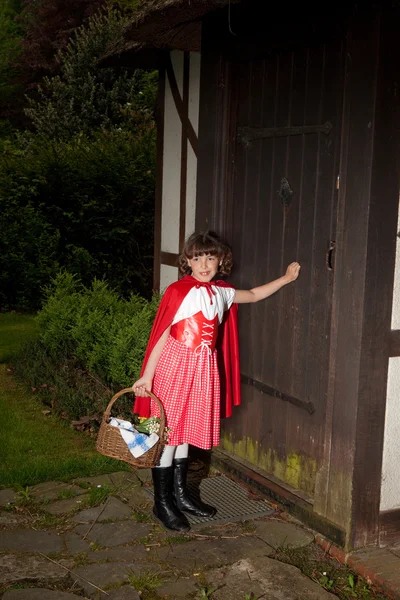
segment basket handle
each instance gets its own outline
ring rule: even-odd
[[[112,406],[118,398],[127,393],[134,393],[132,388],[124,388],[115,394],[112,398],[108,404],[103,416],[103,420],[102,421],[106,423],[109,420]],[[145,390],[147,395],[153,399],[159,407],[160,411],[160,433],[165,429],[165,414],[163,406],[160,400],[149,390]]]

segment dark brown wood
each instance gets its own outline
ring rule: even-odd
[[[399,105],[398,92],[400,62],[398,50],[398,36],[399,8],[394,12],[383,12],[380,21],[377,13],[369,15],[381,25],[378,31],[379,41],[376,45],[376,89],[371,126],[373,130],[369,214],[367,233],[367,247],[359,383],[353,499],[353,516],[351,546],[358,547],[376,542],[378,538],[383,446],[385,426],[385,412],[388,365],[387,354],[387,335],[390,330],[396,242],[399,186],[397,165],[398,157],[398,144],[397,113]],[[385,210],[381,211],[384,200]],[[368,464],[368,474],[364,466]]]
[[[303,33],[296,39],[294,25],[288,42],[274,46],[268,38],[225,39],[219,23],[208,20],[203,31],[201,113],[197,223],[219,228],[222,224],[234,251],[233,281],[239,288],[247,288],[281,276],[288,262],[298,259],[303,267],[299,280],[256,306],[240,306],[241,370],[252,379],[316,407],[313,414],[275,397],[266,403],[255,386],[242,385],[243,403],[223,425],[222,445],[314,497],[314,511],[346,532],[344,546],[353,547],[378,543],[379,507],[388,355],[394,355],[400,345],[390,327],[398,203],[396,93],[398,66],[394,12],[382,17],[375,5],[363,6],[334,17],[337,27],[329,31],[318,28],[319,41]],[[311,126],[329,121],[333,125],[330,135],[302,135],[266,138],[247,145],[232,143],[232,121],[240,128],[275,129]],[[291,188],[290,202],[283,200],[279,194],[283,178]]]
[[[285,471],[300,488],[312,495],[316,471],[323,449],[323,428],[328,378],[332,275],[326,264],[326,251],[332,235],[332,217],[336,216],[336,180],[340,131],[342,67],[342,43],[331,42],[329,47],[306,49],[249,62],[232,63],[237,91],[237,127],[276,130],[282,128],[290,135],[293,122],[305,127],[313,127],[316,122],[333,122],[332,140],[320,134],[292,136],[262,139],[248,146],[237,144],[235,158],[233,196],[222,198],[230,222],[228,240],[232,243],[235,266],[233,277],[237,287],[246,289],[281,276],[290,262],[300,259],[302,271],[299,281],[259,304],[240,307],[239,322],[241,345],[241,370],[254,381],[262,382],[272,390],[283,390],[287,396],[298,400],[297,404],[284,402],[272,394],[269,403],[264,402],[258,386],[243,386],[242,391],[246,411],[223,425],[223,437],[233,442],[245,440],[255,464],[263,464],[276,473]],[[284,202],[279,193],[282,179],[286,179],[293,193],[290,203]],[[297,462],[296,468],[288,467],[288,460]],[[304,406],[312,407],[316,410],[304,410]]]
[[[198,156],[198,139],[193,127],[189,119],[185,117],[187,109],[185,109],[184,101],[181,97],[173,68],[172,62],[169,53],[166,58],[165,65],[168,80],[175,105],[183,127],[186,131],[186,134],[196,156]]]
[[[265,472],[262,472],[258,469],[254,469],[252,465],[246,461],[237,458],[233,455],[222,450],[217,449],[212,452],[211,461],[212,465],[226,473],[235,479],[240,481],[252,491],[264,494],[279,505],[287,512],[291,514],[306,524],[312,529],[320,532],[330,540],[339,546],[343,546],[345,542],[345,531],[341,529],[317,514],[312,509],[312,502],[300,496],[296,490],[291,490],[286,486],[280,484],[279,480],[268,476]]]
[[[188,128],[184,126],[189,120],[189,89],[190,67],[190,54],[185,51],[183,58],[183,83],[182,106],[182,112],[181,119],[182,123],[181,140],[181,164],[180,171],[181,175],[180,182],[180,201],[179,224],[179,248],[183,247],[185,239],[186,217],[187,187],[188,145],[188,137],[187,132]]]
[[[199,128],[199,156],[197,178],[196,230],[203,230],[212,227],[218,230],[221,234],[225,233],[227,225],[230,221],[230,214],[227,214],[225,199],[232,195],[233,176],[231,166],[233,161],[234,143],[236,132],[235,110],[236,106],[235,83],[231,64],[225,60],[221,53],[218,37],[202,47]],[[206,19],[203,31],[207,31],[208,23]]]
[[[400,356],[400,330],[391,330],[389,336],[389,357],[396,357]]]
[[[164,137],[164,123],[165,101],[165,71],[163,58],[159,56],[159,73],[158,92],[156,113],[157,125],[156,160],[156,178],[155,201],[154,232],[154,261],[153,284],[153,288],[156,292],[160,290],[161,243],[162,197],[163,165]]]
[[[264,128],[258,129],[250,127],[242,127],[238,128],[238,141],[246,144],[254,140],[278,137],[282,137],[321,133],[325,135],[329,135],[332,129],[332,124],[328,121],[321,125],[297,126],[274,128]]]
[[[292,404],[307,411],[309,414],[313,414],[315,411],[315,405],[311,402],[304,402],[304,401],[284,393],[260,381],[241,373],[241,383],[245,385],[249,385],[254,387],[258,391],[263,394],[273,397]]]
[[[327,454],[324,459],[315,509],[329,519],[348,529],[347,547],[353,548],[378,543],[382,456],[388,356],[388,334],[390,327],[398,201],[398,190],[393,112],[395,103],[392,81],[397,68],[389,57],[397,56],[394,31],[390,36],[382,25],[380,14],[374,10],[356,14],[349,25],[346,53],[346,80],[339,199],[340,207],[336,239],[335,280],[331,356],[331,380],[329,405],[331,412],[330,424],[326,424]],[[383,197],[386,208],[382,212]]]
[[[160,256],[161,264],[169,266],[176,267],[178,266],[178,263],[179,255],[174,253],[166,252],[162,251]]]
[[[393,509],[395,510],[381,511],[379,517],[379,545],[384,546],[398,544],[400,540],[400,509]]]

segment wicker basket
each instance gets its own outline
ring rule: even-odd
[[[104,413],[102,421],[98,434],[96,446],[97,451],[106,456],[123,461],[137,468],[152,468],[158,465],[159,459],[165,444],[165,414],[162,404],[156,396],[150,392],[146,393],[158,404],[160,411],[160,421],[159,440],[152,448],[136,459],[129,450],[127,445],[123,439],[118,428],[113,426],[109,425],[111,409],[116,400],[121,396],[127,393],[133,393],[132,388],[125,388],[113,396],[108,405]]]

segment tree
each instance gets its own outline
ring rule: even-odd
[[[65,49],[72,35],[77,28],[87,23],[90,18],[100,9],[106,6],[106,0],[24,0],[20,18],[23,34],[22,46],[23,50],[19,64],[25,74],[26,80],[32,83],[38,82],[43,76],[55,74],[59,69],[56,58],[57,53]]]
[[[60,74],[51,78],[45,77],[38,91],[38,97],[30,100],[30,107],[24,111],[30,118],[36,130],[40,135],[55,139],[67,139],[79,132],[89,133],[92,129],[118,127],[125,122],[125,114],[120,108],[126,105],[134,105],[145,114],[154,107],[156,88],[156,74],[137,71],[132,74],[125,71],[118,73],[113,68],[98,68],[98,60],[123,37],[126,24],[125,18],[117,11],[111,11],[106,14],[98,14],[91,18],[87,26],[80,27],[65,49],[59,52],[57,58],[60,65]]]
[[[12,117],[20,107],[22,98],[22,88],[18,80],[18,71],[15,65],[22,52],[21,38],[22,32],[16,18],[18,14],[19,4],[19,0],[3,0],[0,10],[0,118]],[[0,132],[5,131],[5,127],[8,128],[8,124],[4,122],[0,128]],[[15,102],[16,97],[20,99],[20,102]]]

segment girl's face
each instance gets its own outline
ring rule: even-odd
[[[212,280],[218,271],[218,267],[220,263],[218,256],[208,254],[195,257],[191,259],[187,259],[189,267],[192,269],[192,276],[197,280],[201,282],[208,282]]]

